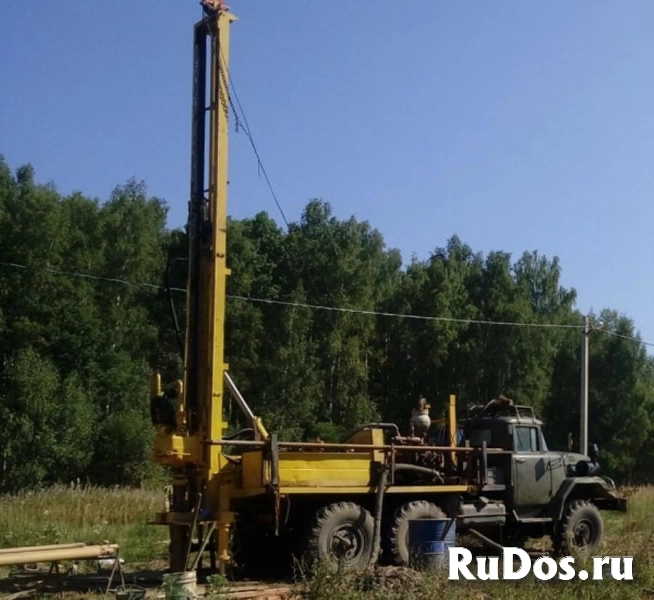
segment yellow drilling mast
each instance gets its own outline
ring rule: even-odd
[[[189,241],[184,379],[162,389],[160,374],[155,374],[153,384],[153,418],[157,427],[155,442],[155,458],[160,464],[170,467],[174,474],[169,511],[159,514],[158,521],[169,525],[171,536],[171,568],[176,571],[185,570],[191,521],[216,521],[220,548],[224,550],[219,559],[226,560],[227,537],[232,515],[227,505],[221,501],[219,475],[231,466],[219,446],[206,444],[205,440],[220,439],[226,427],[223,417],[225,378],[228,366],[224,361],[226,280],[229,274],[226,261],[226,240],[228,177],[228,78],[230,26],[236,19],[220,1],[206,7],[206,17],[195,25],[192,128],[191,190],[188,219],[188,237]],[[258,438],[267,435],[258,422]]]

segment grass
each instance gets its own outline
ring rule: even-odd
[[[654,511],[654,486],[632,490],[630,510],[627,514],[605,513],[606,534],[602,555],[634,557],[634,581],[556,581],[545,582],[529,579],[513,582],[447,581],[447,573],[438,576],[402,569],[381,569],[345,576],[330,576],[319,573],[302,583],[302,597],[308,600],[405,600],[432,600],[439,597],[448,600],[518,600],[555,598],[559,600],[627,600],[654,597],[654,528],[651,524]],[[104,489],[89,487],[57,487],[45,491],[0,497],[0,547],[5,547],[73,542],[95,542],[108,541],[119,544],[128,569],[165,564],[167,549],[167,530],[163,528],[146,524],[161,507],[163,499],[162,492],[139,489]]]
[[[161,508],[163,500],[163,492],[141,489],[78,487],[66,487],[60,486],[41,491],[0,497],[0,548],[80,542],[91,543],[107,542],[119,544],[122,558],[128,563],[145,563],[166,557],[168,533],[165,528],[147,524]]]

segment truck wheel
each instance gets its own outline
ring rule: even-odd
[[[331,573],[338,571],[339,567],[344,571],[362,569],[368,566],[373,551],[374,520],[371,514],[364,508],[352,502],[342,502],[325,506],[318,511],[310,527],[306,547],[306,557],[310,564],[323,563]]]
[[[587,500],[576,500],[567,504],[562,520],[557,526],[553,541],[556,552],[561,555],[571,555],[575,553],[590,556],[600,547],[603,538],[604,528],[602,517],[597,507]]]
[[[394,514],[387,539],[387,551],[394,564],[400,566],[409,566],[409,521],[419,519],[433,519],[446,518],[445,513],[436,505],[427,501],[413,501],[401,506]]]

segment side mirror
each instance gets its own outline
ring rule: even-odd
[[[573,441],[572,433],[569,433],[568,436],[567,444],[568,452],[572,452],[574,446],[573,445],[574,439]]]
[[[591,444],[589,448],[589,454],[590,462],[593,463],[597,463],[599,452],[598,446],[595,444]]]

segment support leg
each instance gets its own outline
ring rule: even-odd
[[[119,552],[117,552],[114,564],[112,568],[111,574],[109,578],[108,585],[105,594],[108,594],[111,588],[114,578],[116,571],[118,571],[120,578],[121,585],[121,589],[125,589],[124,571],[123,571]]]
[[[182,525],[169,525],[170,539],[170,573],[177,573],[186,571],[186,553],[190,534],[189,527]]]
[[[217,542],[215,532],[212,535],[212,539],[210,543],[210,567],[212,571],[215,571],[217,567],[217,561],[216,550]]]

